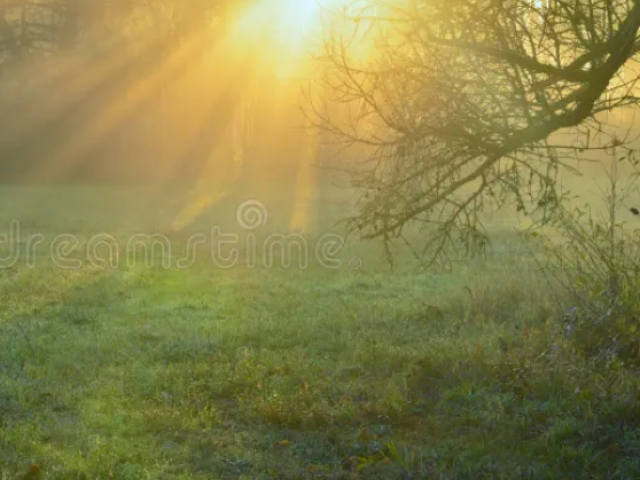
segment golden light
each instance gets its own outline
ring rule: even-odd
[[[298,47],[308,39],[309,34],[316,32],[320,26],[319,21],[320,5],[316,2],[319,0],[280,0],[278,7],[273,9],[274,12],[280,10],[276,25],[276,41],[280,46],[294,48]]]
[[[238,15],[233,33],[235,48],[252,50],[258,59],[262,68],[277,77],[286,77],[299,74],[310,54],[322,43],[323,31],[323,15],[331,11],[340,11],[352,4],[354,0],[260,0],[251,4],[248,9]]]
[[[235,13],[230,31],[208,56],[210,60],[203,63],[210,65],[212,77],[220,84],[229,84],[245,89],[243,98],[252,97],[251,90],[268,91],[269,101],[274,105],[280,105],[281,112],[271,111],[268,117],[255,119],[264,137],[280,139],[267,145],[260,144],[262,162],[268,163],[281,158],[291,157],[293,163],[288,170],[296,172],[293,208],[289,220],[291,229],[304,230],[310,225],[311,215],[310,206],[315,195],[315,171],[312,166],[317,150],[316,140],[305,136],[297,122],[301,120],[297,104],[299,91],[298,80],[305,81],[312,70],[311,54],[316,53],[321,46],[331,14],[353,4],[354,0],[256,0]],[[235,108],[226,133],[227,139],[212,148],[210,164],[203,165],[199,184],[193,190],[193,197],[178,217],[174,226],[178,229],[189,223],[226,195],[242,170],[244,151],[241,138],[247,126],[246,117],[253,117],[251,101],[242,100]],[[219,159],[229,156],[229,152],[223,152],[225,143],[229,143],[235,160],[228,176],[220,171]],[[223,88],[213,89],[210,85],[208,98],[220,97]],[[273,170],[272,165],[252,168]],[[196,115],[190,115],[197,122]]]

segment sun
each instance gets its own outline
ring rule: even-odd
[[[321,7],[317,0],[277,0],[278,6],[274,11],[279,11],[277,26],[278,43],[284,44],[293,45],[305,42],[308,36],[318,31],[321,25],[320,20],[320,15]]]
[[[321,43],[323,24],[322,14],[342,5],[346,5],[351,0],[258,0],[239,15],[235,29],[236,44],[251,51],[259,58],[265,69],[271,69],[275,75],[285,75],[294,74],[308,59],[308,54]]]

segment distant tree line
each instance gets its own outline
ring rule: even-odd
[[[90,39],[96,39],[96,34],[106,36],[120,34],[127,31],[131,34],[152,31],[157,35],[166,35],[173,40],[190,34],[217,21],[221,26],[226,11],[233,0],[192,0],[188,1],[172,0],[1,0],[0,5],[0,51],[4,65],[43,53],[52,53],[71,49]]]
[[[171,105],[184,104],[181,94],[180,76],[198,62],[199,55],[211,50],[217,37],[223,36],[234,10],[247,0],[0,0],[0,183],[27,180],[39,171],[43,180],[47,180],[47,172],[56,168],[42,168],[41,163],[67,163],[65,180],[119,179],[134,180],[145,177],[170,148],[168,134],[173,113],[160,105],[162,98],[172,96]],[[190,57],[172,63],[172,69],[162,73],[163,66],[173,53],[189,42],[197,43]],[[78,136],[90,137],[85,131],[94,123],[101,131],[78,148]],[[113,113],[125,107],[114,107],[128,95],[133,97],[127,112]],[[217,105],[220,117],[234,109],[232,105]],[[140,84],[149,84],[141,94],[132,94]],[[208,78],[194,80],[193,85],[206,86]],[[179,172],[194,173],[194,169],[181,164]],[[205,115],[214,124],[216,115]],[[163,77],[155,81],[153,75]]]

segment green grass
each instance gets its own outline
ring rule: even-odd
[[[0,293],[4,309],[0,313],[0,478],[95,479],[497,479],[640,478],[640,382],[636,373],[614,363],[604,369],[579,356],[563,338],[556,304],[533,260],[510,247],[505,233],[493,257],[458,266],[452,274],[419,274],[385,270],[374,246],[349,243],[344,257],[361,256],[362,269],[325,270],[314,264],[307,269],[220,268],[203,261],[188,269],[146,268],[141,262],[116,269],[60,270],[42,258],[33,269],[21,264],[0,272]],[[34,218],[51,235],[69,227],[74,200],[67,198],[68,210]],[[115,228],[121,206],[92,198],[104,207],[104,219],[94,216],[95,228]],[[60,194],[87,196],[93,191]]]

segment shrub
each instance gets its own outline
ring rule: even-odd
[[[633,188],[635,178],[627,185],[621,188],[618,176],[618,164],[621,160],[613,154],[607,178],[609,184],[603,194],[603,203],[606,208],[605,215],[596,215],[589,206],[570,208],[565,204],[560,205],[551,230],[545,233],[533,232],[532,237],[538,241],[542,248],[547,276],[552,285],[559,286],[562,293],[556,299],[563,308],[563,334],[581,353],[591,358],[608,361],[614,358],[636,366],[640,364],[640,298],[638,294],[640,265],[640,234],[637,228],[628,228],[628,224],[619,220],[620,212]]]

